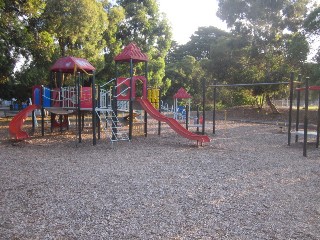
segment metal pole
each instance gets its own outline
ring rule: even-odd
[[[44,119],[45,115],[44,108],[44,104],[45,90],[43,84],[41,87],[41,93],[40,91],[41,97],[41,133],[43,137],[44,135]]]
[[[308,114],[309,96],[309,77],[306,77],[305,86],[305,106],[304,123],[304,134],[303,151],[303,156],[306,157],[307,157],[307,146],[308,122]]]
[[[118,117],[117,105],[118,105],[116,96],[117,94],[117,90],[116,88],[118,76],[118,65],[116,61],[115,70],[116,74],[115,83],[111,90],[111,105],[113,112],[112,117],[111,115],[112,121],[112,140],[116,140],[117,128],[117,122],[116,118]]]
[[[112,89],[112,103],[111,101],[112,109],[114,114],[111,116],[112,120],[112,140],[116,140],[117,130],[117,101],[116,94],[117,96],[117,91],[115,86],[113,86]]]
[[[209,85],[209,87],[237,87],[252,86],[269,85],[275,85],[288,84],[291,82],[274,82],[276,83],[271,82],[267,82],[265,83],[252,83],[236,84],[225,84]]]
[[[186,107],[186,128],[188,131],[189,119],[188,121],[189,117],[189,110],[187,105]]]
[[[292,110],[293,94],[293,88],[294,74],[295,73],[291,72],[290,79],[290,92],[289,97],[290,101],[289,106],[289,110],[288,127],[288,144],[290,147],[291,141],[291,133],[292,117]]]
[[[216,94],[217,88],[216,85],[213,90],[213,132],[211,133],[215,134],[216,122]],[[215,86],[216,84],[217,80],[215,78],[213,82],[214,84]]]
[[[100,118],[99,116],[97,119],[97,126],[98,136],[97,136],[99,140],[101,137],[101,126],[100,128],[101,124]],[[101,90],[101,86],[99,84],[98,86],[98,92],[97,103],[97,107],[99,108],[101,107],[100,103],[101,93],[100,94]],[[100,110],[99,112],[96,113],[99,114],[100,117]]]
[[[148,128],[147,127],[148,120],[147,115],[147,113],[144,109],[144,135],[146,138],[148,134],[147,132]],[[146,98],[148,99],[147,83],[148,81],[148,62],[145,62],[145,69],[146,85]]]
[[[133,124],[133,101],[135,96],[133,96],[133,59],[130,59],[130,90],[129,109],[129,138],[130,142],[132,140]]]
[[[199,109],[199,105],[197,105],[197,107],[196,111],[197,111],[196,115],[197,119],[196,122],[197,126],[197,130],[196,130],[198,134],[199,132],[199,116],[200,118]]]
[[[159,103],[159,107],[158,108],[160,114],[161,112],[161,90],[159,87],[159,100],[158,98]],[[158,134],[160,137],[161,133],[161,121],[158,121]]]
[[[60,114],[59,117],[60,133],[64,132],[63,131],[63,122],[62,120],[63,116],[66,117],[66,115],[64,115]],[[60,87],[59,92],[59,96],[60,94],[59,99],[59,103],[61,109],[62,107],[62,98],[63,100],[62,95],[62,87]]]
[[[320,147],[319,146],[319,141],[320,135],[319,137],[320,125],[320,92],[319,90],[318,101],[318,108],[317,123],[317,135],[316,144],[316,148]]]
[[[79,139],[79,143],[83,142],[82,141],[82,138],[81,133],[82,129],[80,128],[82,128],[81,113],[81,105],[80,107],[81,103],[80,94],[81,94],[80,83],[80,73],[78,73],[77,84],[77,101],[78,105],[77,106],[78,122],[78,129]]]
[[[205,91],[206,90],[205,87],[206,87],[205,84],[206,82],[204,77],[203,79],[202,85],[203,91],[203,101],[202,99],[203,103],[202,102],[203,106],[203,115],[202,130],[202,135],[206,134],[205,133],[205,106],[206,108],[205,104],[206,100]]]
[[[92,127],[93,141],[93,145],[96,145],[97,141],[96,132],[97,123],[96,114],[95,109],[96,111],[96,96],[95,79],[95,74],[93,71],[92,82]]]
[[[300,108],[300,104],[301,92],[299,89],[297,92],[297,101],[296,118],[296,126],[295,128],[296,132],[298,132],[299,128]],[[298,81],[301,82],[302,78],[302,76],[300,73],[298,76]],[[298,140],[298,136],[299,138],[298,134],[296,134],[295,141],[297,144]],[[298,86],[299,88],[301,84],[299,83]]]

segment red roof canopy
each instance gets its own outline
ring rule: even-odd
[[[79,71],[91,72],[95,70],[95,69],[86,59],[68,56],[69,57],[64,57],[57,60],[50,70],[56,72],[60,71],[64,73],[73,73],[75,69]]]
[[[140,49],[133,43],[131,43],[125,47],[121,53],[114,58],[115,61],[118,62],[130,62],[131,58],[133,61],[134,62],[146,62],[148,61],[148,57],[146,54],[142,53]]]
[[[184,88],[181,87],[173,97],[173,98],[180,99],[186,99],[191,98],[191,95],[188,93],[187,92]]]

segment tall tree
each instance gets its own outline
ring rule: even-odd
[[[187,42],[181,49],[184,53],[184,55],[189,55],[194,57],[198,60],[211,58],[210,57],[210,49],[211,45],[215,43],[220,37],[224,36],[228,36],[230,33],[220,29],[213,26],[208,26],[210,27],[199,27],[197,31],[190,37],[190,41]]]
[[[103,5],[100,1],[84,0],[71,1],[67,0],[49,0],[47,3],[43,17],[46,29],[54,38],[58,42],[60,51],[60,56],[75,55],[75,56],[84,57],[91,61],[96,65],[102,60],[101,54],[103,49],[105,46],[105,42],[102,35],[108,26],[107,14],[103,7]]]
[[[171,41],[171,30],[166,17],[159,12],[158,4],[156,0],[141,0],[137,1],[123,0],[117,0],[117,6],[123,7],[125,14],[125,18],[118,24],[118,28],[116,36],[118,41],[124,46],[131,42],[135,42],[143,52],[147,53],[149,58],[149,83],[154,86],[159,87],[163,85],[162,81],[164,76],[165,62],[165,57],[170,47]],[[137,65],[136,70],[137,74],[142,74],[144,71],[142,65]],[[121,74],[128,74],[128,72],[124,72]],[[116,51],[119,49],[113,49]]]
[[[311,41],[318,41],[318,36],[320,36],[320,6],[318,5],[319,6],[312,11],[310,13],[307,17],[304,23],[304,27],[306,32],[310,37],[310,39],[314,39]],[[314,51],[318,52],[315,54],[314,60],[318,63],[320,63],[320,46],[317,47],[319,48]]]
[[[124,9],[120,6],[112,6],[109,2],[103,6],[108,14],[108,20],[109,24],[103,35],[103,38],[106,43],[104,50],[104,66],[97,74],[97,79],[105,82],[115,77],[115,65],[114,58],[121,50],[123,46],[121,41],[117,40],[117,34],[119,30],[119,25],[125,18],[125,13]]]
[[[202,79],[207,76],[204,70],[203,70],[201,61],[197,61],[195,57],[188,55],[180,59],[182,60],[170,63],[166,67],[166,74],[165,78],[171,80],[171,86],[167,93],[167,96],[170,96],[169,99],[177,92],[180,87],[183,87],[192,95],[193,103],[200,104],[202,97]]]
[[[242,38],[247,40],[249,44],[246,48],[248,53],[241,59],[241,64],[247,73],[249,68],[254,77],[251,81],[263,82],[278,81],[288,74],[288,70],[302,66],[309,50],[305,38],[299,33],[302,28],[302,24],[308,10],[308,0],[245,0],[241,1],[227,0],[219,0],[219,9],[217,14],[222,20],[226,21],[228,25],[232,30],[233,34],[238,35]],[[255,92],[266,93],[267,100],[269,97],[269,92],[277,89],[274,88],[260,88]],[[303,43],[303,47],[296,51],[297,47],[294,43],[299,41]],[[293,64],[293,56],[298,59]]]
[[[30,23],[33,19],[38,17],[42,14],[42,10],[46,4],[44,0],[15,1],[0,0],[0,84],[8,81],[10,77],[12,77],[14,69],[21,57],[29,57],[28,45],[33,39],[32,35],[29,30]]]
[[[229,27],[233,28],[233,32],[242,36],[246,35],[250,37],[252,47],[256,52],[259,59],[265,62],[266,72],[273,71],[270,68],[272,64],[268,62],[272,59],[272,57],[280,54],[284,54],[283,49],[283,41],[285,41],[288,34],[293,34],[301,30],[303,21],[308,9],[307,8],[308,0],[281,0],[277,1],[271,0],[247,0],[243,1],[219,0],[219,6],[218,15],[221,19],[226,21]]]
[[[312,34],[319,35],[320,35],[320,6],[319,6],[316,8],[311,12],[310,13],[305,20],[304,25],[306,31]]]

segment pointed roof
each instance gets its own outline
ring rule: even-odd
[[[118,62],[130,62],[131,58],[133,61],[134,62],[147,62],[148,60],[148,56],[145,54],[141,52],[141,50],[137,47],[135,43],[131,43],[125,47],[121,53],[114,58],[115,61]]]
[[[50,68],[50,71],[57,72],[70,73],[74,72],[75,69],[84,71],[85,72],[91,72],[95,70],[95,69],[86,59],[69,56],[67,57],[63,57],[57,60],[54,65]]]
[[[188,93],[187,92],[184,88],[181,87],[177,92],[178,93],[174,94],[173,98],[180,99],[186,99],[191,98],[191,95]]]

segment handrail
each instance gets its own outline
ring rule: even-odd
[[[130,78],[127,78],[121,82],[117,85],[115,87],[117,88],[123,84],[128,80],[130,80]]]
[[[101,87],[103,87],[107,85],[117,79],[115,78],[114,78],[109,81],[100,86]]]
[[[128,87],[126,88],[119,93],[119,94],[115,96],[116,98],[126,91],[132,87]]]

